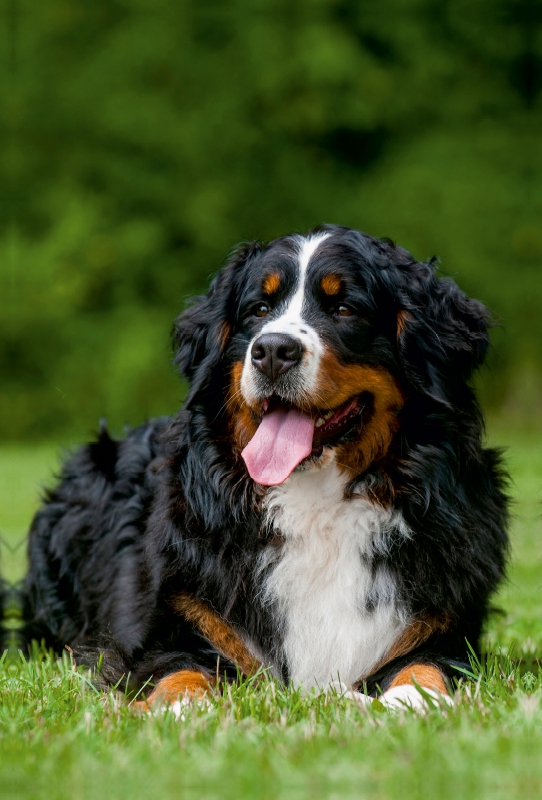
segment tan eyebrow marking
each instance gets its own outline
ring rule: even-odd
[[[341,291],[342,285],[342,280],[338,275],[334,274],[328,274],[323,277],[321,281],[321,287],[324,293],[329,296],[333,296],[337,295]]]
[[[280,285],[280,276],[278,272],[274,272],[265,277],[263,284],[263,290],[264,294],[272,295],[272,294],[276,293]]]

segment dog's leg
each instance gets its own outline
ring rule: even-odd
[[[399,708],[407,706],[417,709],[427,708],[428,704],[426,699],[418,689],[419,687],[427,694],[437,701],[442,698],[447,703],[451,705],[451,701],[443,672],[437,667],[429,664],[413,663],[403,669],[395,676],[387,690],[378,698],[387,708]]]
[[[415,663],[402,669],[395,677],[391,683],[388,690],[399,686],[406,685],[417,684],[423,688],[437,690],[445,694],[448,694],[443,672],[436,666],[421,663],[417,664]]]
[[[166,676],[160,680],[148,698],[134,704],[136,708],[148,711],[154,707],[184,705],[188,705],[192,700],[204,698],[210,689],[210,680],[208,676],[201,672],[193,670],[180,670]]]
[[[223,656],[226,664],[230,664],[232,671],[237,667],[238,673],[246,677],[253,677],[261,666],[259,662],[248,650],[240,635],[207,603],[185,592],[181,592],[171,597],[171,604],[175,610],[179,614],[188,622],[216,649],[218,660]],[[214,678],[208,673],[198,670],[182,669],[167,675],[159,680],[151,694],[145,699],[134,704],[137,709],[149,710],[154,707],[169,706],[177,716],[183,714],[182,710],[194,700],[203,700],[220,677],[218,673]]]

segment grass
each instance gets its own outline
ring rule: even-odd
[[[542,436],[498,433],[491,440],[507,444],[514,483],[513,561],[509,580],[496,600],[503,612],[492,617],[485,637],[491,654],[472,680],[458,690],[455,707],[447,711],[436,708],[423,717],[408,712],[392,715],[377,705],[361,710],[354,703],[332,696],[305,696],[270,682],[257,689],[248,683],[236,685],[213,700],[210,708],[194,706],[183,720],[175,720],[170,712],[139,715],[114,693],[97,694],[84,673],[74,670],[67,653],[61,661],[39,652],[30,659],[3,660],[0,670],[0,796],[23,798],[199,798],[432,798],[524,798],[542,796],[542,710],[542,682],[536,658],[542,654],[542,536],[539,503],[542,498]],[[42,445],[0,449],[0,524],[4,573],[13,579],[24,572],[24,548],[11,549],[22,540],[38,500],[37,488],[58,459],[54,447]]]

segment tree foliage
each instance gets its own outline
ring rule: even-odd
[[[0,331],[0,429],[4,439],[88,433],[103,413],[116,425],[175,410],[183,392],[169,365],[169,327],[188,294],[201,290],[235,243],[251,238],[267,239],[325,221],[348,225],[399,241],[421,259],[439,254],[443,271],[492,308],[504,326],[497,334],[493,367],[484,377],[485,397],[495,406],[517,403],[517,385],[542,365],[541,194],[542,14],[535,0],[382,0],[377,4],[364,0],[228,0],[96,0],[14,1],[6,20],[10,52],[2,94],[5,102],[0,167],[7,210],[3,217],[1,282],[5,289]]]

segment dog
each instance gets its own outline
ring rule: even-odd
[[[174,330],[175,363],[190,385],[182,410],[173,417],[152,420],[117,441],[102,427],[99,437],[66,460],[59,483],[36,516],[29,536],[29,570],[24,589],[24,638],[40,640],[57,651],[68,645],[81,663],[99,663],[103,683],[148,689],[149,706],[205,693],[218,682],[258,674],[262,667],[278,680],[308,689],[345,688],[359,698],[415,704],[419,686],[437,698],[448,697],[469,664],[469,647],[476,652],[492,596],[504,576],[508,552],[506,477],[499,451],[482,447],[483,418],[469,380],[488,350],[488,312],[481,303],[466,296],[450,278],[439,277],[433,261],[420,263],[398,245],[348,228],[330,225],[270,242],[240,245],[209,286],[176,320]]]

